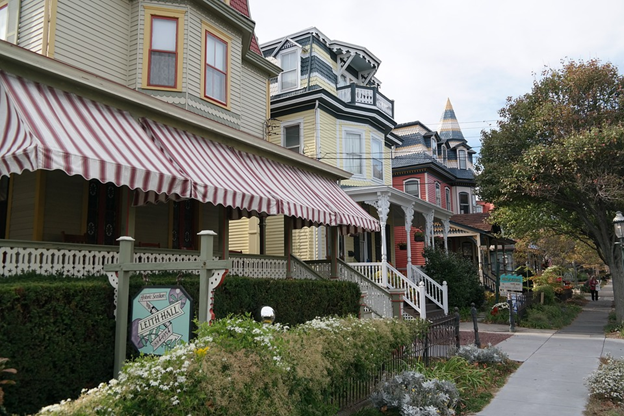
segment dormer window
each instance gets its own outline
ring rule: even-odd
[[[437,149],[437,144],[436,140],[432,138],[431,141],[431,143],[432,155],[434,159],[437,159],[438,152]]]
[[[284,52],[279,55],[280,65],[283,71],[279,76],[279,85],[280,91],[286,91],[299,88],[300,74],[300,52],[299,48],[292,48]]]
[[[467,163],[466,150],[459,150],[458,153],[459,169],[467,169]]]
[[[144,6],[145,12],[145,21],[142,88],[180,91],[182,82],[183,47],[184,43],[184,11],[150,6]]]

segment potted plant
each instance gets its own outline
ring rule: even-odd
[[[419,229],[417,229],[414,234],[414,241],[419,242],[424,242],[425,240],[425,235],[423,231]]]
[[[399,242],[397,245],[400,250],[406,250],[407,246],[407,243],[405,242]]]

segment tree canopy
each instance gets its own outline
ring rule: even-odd
[[[614,292],[616,299],[616,313],[619,320],[624,320],[624,277],[619,246],[614,246],[615,240],[612,221],[617,210],[624,210],[624,85],[624,79],[613,64],[593,60],[563,62],[560,69],[545,68],[540,78],[535,80],[531,92],[517,98],[508,98],[506,106],[500,110],[501,120],[495,129],[483,133],[477,182],[482,200],[493,202],[499,212],[495,215],[496,221],[511,234],[528,235],[532,230],[549,229],[555,234],[571,236],[595,248],[614,276]]]

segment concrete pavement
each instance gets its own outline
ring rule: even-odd
[[[624,357],[624,340],[620,340],[605,338],[603,328],[606,324],[613,299],[612,287],[608,284],[599,293],[600,297],[598,301],[590,301],[572,324],[558,331],[550,330],[539,330],[517,327],[514,336],[496,345],[509,355],[510,359],[523,362],[517,371],[511,375],[507,383],[495,396],[489,405],[478,414],[482,416],[522,416],[530,414],[556,416],[582,416],[588,397],[588,390],[585,384],[586,377],[599,367],[599,357],[609,354],[617,358]],[[479,324],[479,332],[508,332],[510,326]],[[472,323],[462,323],[461,330],[473,330]]]

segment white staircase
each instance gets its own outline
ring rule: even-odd
[[[383,289],[401,289],[405,291],[404,296],[404,301],[410,307],[423,319],[427,319],[427,305],[428,301],[436,305],[443,311],[445,315],[448,314],[448,287],[445,281],[441,285],[429,277],[416,266],[412,266],[411,271],[412,278],[409,279],[392,266],[386,263],[349,263],[350,267],[356,270],[368,280]]]

